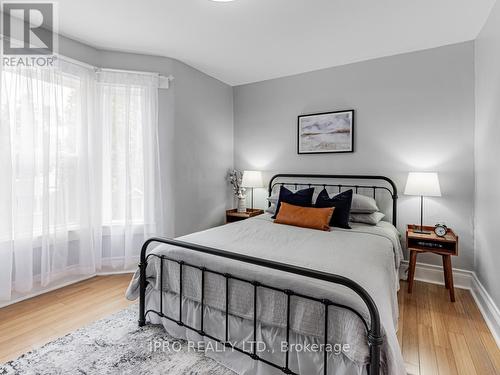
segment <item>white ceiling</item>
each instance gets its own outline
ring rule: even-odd
[[[495,0],[236,0],[232,2],[217,2],[203,0],[59,0],[59,21],[62,34],[100,48],[173,57],[229,84],[236,85],[284,76],[328,67],[475,39],[483,25]]]

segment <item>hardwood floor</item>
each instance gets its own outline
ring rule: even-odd
[[[398,336],[408,373],[414,375],[445,375],[452,374],[475,375],[500,374],[500,352],[470,292],[462,289],[455,289],[456,297],[456,303],[449,302],[448,291],[442,286],[419,282],[415,282],[412,295],[407,293],[407,282],[402,282],[398,298],[400,314]]]
[[[500,352],[479,311],[469,291],[456,289],[456,303],[450,303],[445,287],[415,281],[413,295],[406,293],[406,282],[402,282],[402,286],[399,297],[400,318],[398,336],[409,375],[443,375],[454,374],[475,375],[500,374]],[[34,347],[41,345],[91,322],[126,307],[131,303],[124,298],[124,292],[130,279],[130,275],[98,276],[97,277],[0,309],[0,363],[13,359]]]
[[[53,340],[89,323],[111,314],[124,308],[132,303],[125,299],[124,293],[131,277],[128,273],[123,275],[101,276],[95,277],[0,309],[0,363],[16,358],[21,354]]]

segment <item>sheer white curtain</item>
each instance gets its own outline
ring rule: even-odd
[[[95,73],[93,69],[61,61],[56,68],[1,68],[0,143],[0,280],[0,301],[27,294],[72,278],[95,274],[101,270],[124,270],[136,264],[142,240],[153,234],[162,234],[161,195],[159,172],[157,124],[157,77],[138,74]]]
[[[129,268],[137,265],[138,250],[146,238],[161,233],[163,227],[161,186],[159,176],[158,118],[158,77],[145,74],[134,74],[100,70],[97,74],[98,98],[98,112],[102,141],[102,149],[100,153],[102,157],[102,187],[101,191],[103,230],[103,240],[100,251],[103,268],[120,269]]]

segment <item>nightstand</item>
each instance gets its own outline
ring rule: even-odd
[[[226,223],[227,223],[244,220],[264,213],[264,210],[260,209],[251,209],[247,208],[246,212],[237,212],[237,209],[231,209],[226,211]]]
[[[446,288],[449,289],[450,301],[455,302],[451,257],[458,255],[458,237],[449,227],[445,237],[438,237],[434,232],[434,227],[428,226],[423,227],[424,232],[429,230],[430,234],[423,234],[414,232],[414,229],[420,229],[420,226],[414,225],[408,225],[406,233],[407,248],[410,252],[410,258],[408,278],[408,293],[412,293],[414,279],[417,254],[422,253],[433,253],[441,256],[443,264],[445,284]]]

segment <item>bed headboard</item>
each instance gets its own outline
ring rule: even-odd
[[[276,174],[270,179],[268,191],[270,196],[276,186],[294,186],[296,189],[300,187],[314,187],[337,188],[339,193],[346,189],[353,189],[355,193],[366,195],[370,195],[377,200],[377,192],[390,195],[392,202],[390,206],[390,215],[392,218],[392,223],[395,227],[397,223],[397,198],[398,200],[397,188],[394,182],[389,177],[374,175],[339,175],[317,174]],[[332,180],[337,181],[335,184]]]

